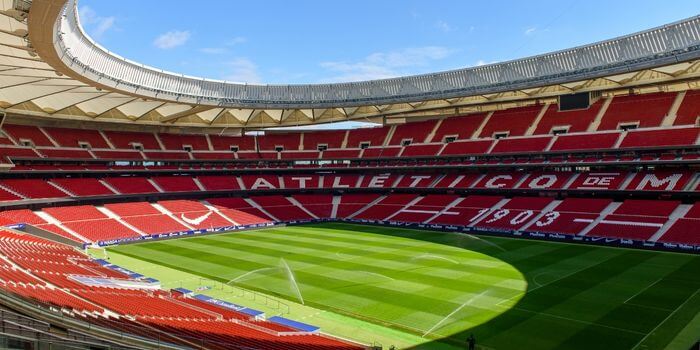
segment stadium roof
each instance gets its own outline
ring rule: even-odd
[[[406,119],[431,115],[451,115],[482,110],[483,106],[528,101],[553,99],[562,94],[694,81],[700,72],[700,15],[653,29],[605,41],[527,58],[477,67],[413,76],[349,83],[282,85],[252,85],[198,78],[167,72],[125,59],[98,45],[86,35],[79,23],[76,0],[6,0],[2,2],[0,28],[0,105],[11,115],[25,115],[80,122],[91,121],[144,125],[231,128],[257,128],[302,125],[349,120],[381,121],[385,118]]]

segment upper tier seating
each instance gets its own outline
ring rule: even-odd
[[[231,160],[235,159],[235,154],[231,152],[196,152],[196,151],[191,153],[194,159],[201,160]]]
[[[14,143],[2,129],[0,129],[0,145],[14,145]]]
[[[402,145],[404,141],[409,141],[412,143],[424,143],[427,137],[435,127],[437,123],[436,120],[413,122],[399,125],[396,125],[394,132],[388,145]]]
[[[150,133],[129,132],[123,131],[104,131],[104,133],[116,148],[127,149],[133,149],[135,144],[139,144],[145,149],[160,150],[161,148],[156,139],[154,134]]]
[[[194,150],[209,150],[208,143],[205,136],[201,135],[185,134],[171,134],[163,133],[158,135],[165,149],[172,150],[183,150],[187,146]]]
[[[343,142],[345,138],[347,132],[344,130],[340,130],[338,131],[328,131],[308,132],[303,134],[303,146],[304,150],[318,150],[318,147],[322,145],[332,149],[341,148]]]
[[[346,147],[351,148],[359,148],[362,143],[367,143],[371,146],[382,146],[387,136],[389,128],[385,127],[374,127],[372,128],[363,128],[353,129],[348,131],[347,142]]]
[[[320,153],[317,151],[285,151],[280,153],[280,158],[283,159],[318,159]]]
[[[523,107],[496,111],[492,114],[488,121],[481,131],[480,137],[484,138],[488,137],[492,137],[497,133],[507,133],[508,136],[523,136],[528,129],[534,122],[537,116],[541,111],[544,106],[538,105],[533,106]]]
[[[64,128],[43,128],[60,146],[67,147],[80,147],[83,142],[88,143],[93,148],[110,148],[105,140],[99,132],[95,130],[76,129]]]
[[[87,159],[91,159],[92,157],[88,151],[83,149],[75,149],[53,148],[37,148],[36,151],[42,155],[47,158],[68,158]]]
[[[538,124],[535,134],[550,134],[555,129],[566,129],[568,133],[579,132],[585,132],[596,117],[602,106],[604,101],[600,100],[585,109],[566,111],[560,111],[557,104],[550,105]]]
[[[687,91],[681,104],[676,114],[674,125],[689,125],[698,126],[698,117],[700,117],[700,90],[691,90]]]
[[[447,156],[451,155],[484,154],[490,149],[494,142],[493,140],[483,140],[479,141],[472,141],[454,142],[447,144],[440,154],[440,155]]]
[[[4,157],[22,158],[40,158],[39,154],[32,148],[18,147],[0,147],[0,155],[3,159],[2,162],[5,162]]]
[[[362,158],[393,158],[399,156],[402,150],[402,148],[398,146],[391,146],[387,147],[374,147],[368,148],[363,150]]]
[[[219,150],[230,151],[232,147],[236,147],[240,151],[253,151],[256,149],[255,142],[255,138],[251,136],[231,136],[213,135],[209,135],[212,146],[214,150]]]
[[[143,152],[147,159],[152,160],[185,160],[190,159],[190,155],[188,152],[168,151],[155,152],[151,152],[145,151],[147,152]]]
[[[131,151],[121,150],[117,151],[105,150],[92,150],[93,154],[98,158],[103,159],[117,159],[126,160],[130,159],[139,160],[144,160],[143,156],[137,151]]]
[[[9,124],[4,124],[2,127],[5,133],[6,133],[19,143],[21,143],[24,139],[32,142],[34,146],[46,146],[51,147],[55,145],[51,142],[48,138],[38,127],[34,126],[17,125]]]
[[[620,145],[620,148],[647,147],[676,146],[687,145],[694,145],[700,135],[700,128],[678,128],[676,129],[644,130],[628,132]]]
[[[301,133],[279,134],[271,134],[273,133],[262,136],[258,136],[257,139],[258,149],[260,150],[275,151],[278,147],[282,147],[282,149],[288,151],[292,151],[299,150],[300,146],[301,138]]]
[[[401,153],[401,157],[417,157],[434,156],[438,154],[443,148],[444,144],[412,144],[403,148],[403,152]]]
[[[639,127],[655,127],[660,126],[663,119],[669,112],[677,93],[652,93],[650,94],[638,95],[618,96],[614,97],[603,117],[597,130],[611,130],[618,129],[621,124],[632,123],[638,123]]]
[[[345,158],[348,159],[359,158],[361,149],[335,149],[333,150],[327,150],[322,153],[322,159],[341,159]]]
[[[540,137],[514,138],[506,138],[498,140],[491,152],[492,154],[499,153],[511,153],[534,152],[539,152],[544,151],[551,142],[552,138],[548,136],[544,136]]]
[[[470,139],[485,119],[488,113],[479,113],[470,115],[454,117],[443,119],[440,125],[433,136],[432,142],[444,142],[446,137],[454,137],[457,139]]]
[[[609,132],[605,133],[586,134],[564,135],[559,135],[549,150],[553,151],[582,150],[599,149],[609,149],[614,147],[620,136],[620,132]]]

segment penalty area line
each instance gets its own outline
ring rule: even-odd
[[[624,301],[624,304],[627,304],[628,302],[644,292],[658,283],[665,278],[663,277],[662,277],[657,280],[653,282],[653,283],[642,289]]]
[[[637,344],[630,348],[632,349],[636,349],[650,336],[660,327],[665,323],[677,312],[682,308],[700,292],[700,289],[698,289],[681,304],[662,321],[654,328],[641,339]]]
[[[513,309],[525,312],[533,313],[533,314],[545,316],[569,321],[596,327],[601,327],[633,334],[641,335],[645,335],[645,333],[640,332],[623,328],[605,325],[593,322],[586,321],[568,317],[558,315],[544,312],[540,312],[527,309],[523,308],[515,307]]]
[[[589,266],[585,266],[579,269],[575,270],[560,277],[548,283],[542,284],[537,286],[529,290],[524,291],[512,296],[497,303],[494,305],[501,307],[506,307],[502,305],[502,304],[515,298],[522,295],[533,292],[541,288],[545,287],[549,285],[557,282],[587,269],[597,266],[601,264],[606,261],[593,264]],[[553,271],[544,271],[534,276],[533,279],[542,274],[547,273],[553,273]]]

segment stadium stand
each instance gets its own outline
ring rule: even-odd
[[[620,96],[614,97],[610,105],[605,113],[598,129],[601,130],[611,130],[618,129],[625,124],[633,124],[639,127],[656,127],[661,126],[662,119],[669,113],[671,105],[676,97],[676,93],[649,93],[651,94]]]
[[[555,130],[564,130],[568,133],[586,132],[589,126],[595,119],[603,104],[602,99],[585,109],[579,109],[567,111],[559,111],[558,104],[551,104],[538,124],[535,134],[551,134]]]
[[[201,135],[184,134],[178,135],[172,134],[162,133],[157,135],[161,141],[165,149],[172,150],[182,150],[188,147],[192,150],[209,150],[208,143],[205,136]]]
[[[83,144],[87,144],[93,148],[110,148],[100,133],[96,130],[62,128],[44,128],[47,134],[61,146],[64,147],[79,147]]]
[[[364,144],[367,146],[382,146],[387,136],[388,128],[382,127],[375,127],[373,128],[364,128],[349,130],[348,133],[346,147],[351,148],[360,148]]]
[[[134,149],[138,144],[145,149],[157,150],[161,149],[154,134],[150,133],[144,133],[120,131],[111,131],[105,130],[104,133],[114,146],[121,149]]]
[[[121,339],[151,340],[168,348],[305,350],[358,349],[367,347],[271,321],[242,307],[232,307],[180,290],[161,290],[158,282],[86,255],[81,250],[118,244],[321,221],[336,221],[532,239],[689,252],[700,252],[700,201],[700,93],[697,74],[697,17],[612,41],[530,58],[434,74],[338,84],[298,85],[235,84],[171,74],[113,57],[84,38],[70,7],[63,10],[45,1],[7,1],[0,5],[3,16],[0,56],[4,57],[0,150],[0,294],[67,323],[89,322],[88,332],[110,330]],[[438,306],[433,316],[447,315],[421,336],[438,339],[441,323],[470,303],[455,299]],[[623,340],[644,349],[647,323],[632,331],[618,322],[605,332],[627,331]],[[344,130],[318,130],[320,122],[366,122],[368,126]],[[522,306],[537,297],[532,291],[545,285],[541,280],[527,278]],[[587,247],[543,245],[545,250],[586,254]],[[645,310],[662,321],[678,304]],[[435,285],[453,271],[435,267]],[[562,320],[600,326],[599,314],[592,323],[551,315]],[[385,290],[388,297],[398,292],[389,284],[370,287]],[[550,264],[549,257],[531,266],[534,271]],[[559,276],[537,271],[549,283]],[[627,301],[647,292],[656,295],[653,284]],[[646,259],[640,254],[624,254],[632,261]],[[401,325],[412,332],[427,325]],[[260,231],[242,235],[253,241]],[[569,345],[588,333],[576,333]],[[171,247],[188,250],[179,240]],[[70,333],[52,325],[55,334]],[[211,238],[212,255],[219,238]],[[579,281],[576,273],[565,278]]]
[[[405,142],[414,143],[424,143],[427,137],[437,125],[437,121],[430,121],[414,122],[405,124],[397,125],[391,138],[388,145],[401,145]]]
[[[480,137],[493,137],[499,133],[503,133],[507,136],[523,136],[527,130],[534,122],[537,116],[542,111],[543,107],[539,105],[533,105],[535,106],[521,107],[504,110],[500,110],[493,113],[484,126],[480,134]]]

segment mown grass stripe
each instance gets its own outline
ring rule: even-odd
[[[697,256],[494,237],[474,237],[470,235],[339,223],[327,223],[149,243],[115,248],[129,256],[218,281],[255,270],[276,265],[283,256],[295,270],[306,300],[315,307],[390,326],[418,335],[440,322],[433,336],[449,336],[436,342],[420,345],[416,349],[437,349],[446,344],[459,348],[469,333],[474,333],[485,348],[588,349],[592,348],[629,349],[650,331],[655,333],[643,339],[641,346],[662,347],[684,328],[684,322],[693,319],[700,309],[697,273],[700,261]],[[290,292],[284,288],[288,282],[281,273],[263,274],[245,282],[248,288],[294,300]],[[527,280],[528,293],[516,303],[523,293],[517,290],[525,286],[520,274]],[[434,254],[441,258],[415,259],[419,254]],[[451,318],[442,322],[443,317],[461,307]],[[449,264],[445,259],[457,260],[461,265]],[[517,270],[508,270],[509,263]]]

